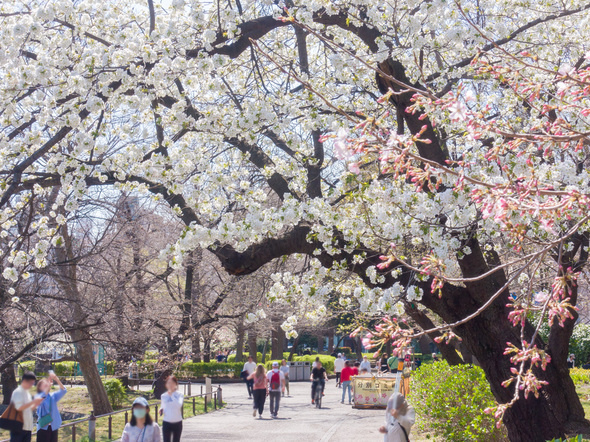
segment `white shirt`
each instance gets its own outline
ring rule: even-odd
[[[405,415],[399,415],[397,420],[390,414],[386,414],[386,426],[387,432],[384,436],[384,442],[408,442],[406,436],[400,426],[403,426],[409,438],[411,429],[415,422],[415,411],[413,407],[409,407]]]
[[[182,393],[175,391],[171,395],[167,392],[163,393],[161,397],[161,408],[163,411],[163,421],[171,423],[176,423],[182,421],[182,412],[184,397]]]
[[[154,422],[150,425],[148,425],[141,429],[136,426],[131,426],[129,422],[126,424],[122,435],[121,442],[161,442],[161,438],[160,429],[157,423]]]
[[[33,400],[31,394],[21,386],[18,386],[13,392],[11,397],[11,401],[17,409],[30,402]],[[23,417],[23,431],[34,431],[33,418],[33,407],[30,407],[22,411]]]
[[[282,364],[280,367],[280,371],[285,375],[283,376],[288,377],[290,369],[289,365],[288,364],[284,366]]]
[[[255,362],[247,362],[244,364],[243,371],[246,371],[248,374],[249,375],[255,372],[257,366]]]
[[[340,373],[344,367],[345,363],[345,361],[341,358],[336,358],[334,362],[334,368],[336,373]]]
[[[273,369],[267,373],[267,377],[269,382],[269,390],[272,391],[280,391],[282,390],[282,386],[284,382],[285,378],[284,373],[277,369]],[[279,378],[280,380],[278,389],[271,389],[271,385],[272,375],[278,372],[279,374]]]
[[[370,361],[366,360],[367,361],[363,360],[360,365],[360,371],[364,370],[362,369],[367,369],[367,370],[370,374],[371,370],[371,365]]]

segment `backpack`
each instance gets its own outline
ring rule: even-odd
[[[276,391],[280,390],[280,373],[279,371],[275,371],[273,370],[270,383],[270,387],[271,391]]]

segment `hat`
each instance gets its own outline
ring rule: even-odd
[[[338,353],[338,357],[341,357],[342,355],[342,353]]]
[[[149,404],[147,400],[143,397],[137,397],[133,402],[132,406],[139,405],[145,407],[149,407]]]
[[[278,367],[279,365],[280,364],[276,361],[275,360],[272,364],[272,367]]]

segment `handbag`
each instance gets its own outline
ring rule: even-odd
[[[8,407],[0,417],[0,428],[14,432],[18,432],[22,431],[24,422],[23,415],[22,411],[17,410],[13,403],[10,403]]]
[[[398,422],[403,432],[407,442],[410,442],[406,429],[401,425],[402,424]]]
[[[39,428],[43,428],[51,424],[53,420],[52,415],[51,417],[52,403],[52,399],[51,395],[48,395],[49,399],[49,405],[48,409],[49,409],[48,413],[43,416],[39,417],[38,422],[38,424]]]

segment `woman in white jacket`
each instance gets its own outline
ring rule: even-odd
[[[386,420],[385,425],[378,430],[384,434],[384,442],[408,442],[411,428],[415,422],[415,411],[413,407],[409,406],[404,396],[399,393],[394,393],[388,400],[386,411]]]

